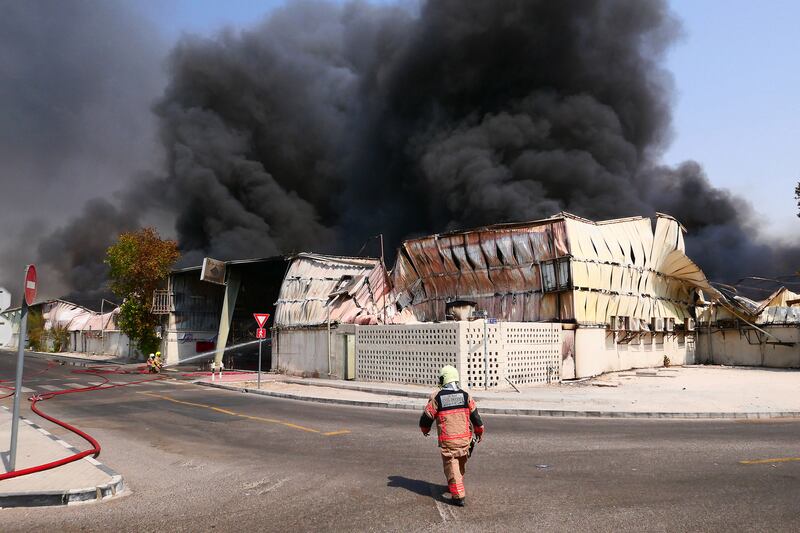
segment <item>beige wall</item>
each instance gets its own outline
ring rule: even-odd
[[[326,378],[343,379],[345,370],[345,333],[355,334],[355,325],[339,325],[331,328],[329,337],[327,327],[316,328],[312,327],[293,329],[275,329],[272,348],[272,370],[283,372],[294,375],[316,376]],[[329,338],[331,351],[330,374],[328,377],[328,344]]]
[[[713,364],[752,366],[760,366],[778,368],[793,368],[800,367],[800,327],[794,326],[767,326],[763,328],[781,341],[798,343],[793,346],[785,346],[758,342],[760,338],[771,342],[775,340],[753,330],[749,333],[749,339],[737,329],[711,329],[701,328],[698,332],[698,344],[697,349],[699,362]]]
[[[694,336],[690,334],[644,333],[627,342],[620,343],[625,334],[621,332],[615,332],[599,328],[580,328],[575,331],[575,374],[577,378],[591,377],[607,372],[636,368],[658,367],[663,365],[665,355],[669,357],[671,365],[693,364],[695,360]]]
[[[695,360],[694,335],[645,333],[626,343],[618,342],[625,334],[598,328],[582,328],[562,331],[559,323],[525,323],[501,322],[487,325],[490,387],[509,388],[507,377],[518,385],[557,382],[564,378],[582,378],[625,369],[663,366],[665,354],[673,365],[693,364]],[[464,386],[479,388],[484,387],[484,325],[482,320],[471,321],[396,325],[357,326],[341,325],[331,331],[332,377],[343,378],[345,365],[345,333],[356,333],[356,380],[434,385],[441,366],[448,364],[457,366]],[[273,369],[293,374],[328,376],[327,329],[304,328],[293,330],[277,330],[273,345]]]

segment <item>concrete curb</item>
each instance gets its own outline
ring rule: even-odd
[[[571,418],[614,418],[637,419],[762,419],[785,418],[800,418],[800,412],[792,411],[782,412],[641,412],[578,410],[553,410],[541,409],[480,407],[481,413],[502,415]],[[303,401],[361,407],[372,407],[411,410],[417,411],[424,407],[424,403],[406,403],[386,401],[386,402],[323,398],[271,391],[256,390],[215,383],[199,382],[193,384],[207,387],[279,398]]]
[[[415,391],[411,391],[399,389],[385,389],[372,387],[365,385],[360,385],[345,383],[336,383],[332,384],[318,383],[311,383],[302,379],[296,378],[282,378],[274,381],[296,384],[307,386],[317,386],[334,388],[344,390],[348,390],[378,394],[390,396],[396,396],[414,398],[419,398],[427,400],[431,392]],[[479,397],[473,394],[473,397]]]
[[[377,402],[357,400],[340,399],[322,398],[318,397],[297,395],[289,393],[250,389],[221,384],[197,381],[194,384],[213,388],[260,395],[278,398],[320,403],[365,407],[393,408],[397,409],[416,410],[423,408],[425,403],[410,404],[395,402]]]
[[[111,477],[109,482],[97,486],[57,491],[32,491],[9,493],[0,493],[0,508],[49,506],[66,505],[94,501],[101,501],[118,495],[124,491],[124,484],[123,477],[111,468],[91,457],[82,458]],[[64,447],[72,453],[79,453],[80,451],[24,417],[20,417],[20,420],[47,437]]]

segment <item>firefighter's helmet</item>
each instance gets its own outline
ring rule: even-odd
[[[443,387],[444,386],[452,382],[456,382],[460,381],[458,372],[456,368],[452,366],[448,365],[443,367],[440,371],[439,378],[439,385]]]

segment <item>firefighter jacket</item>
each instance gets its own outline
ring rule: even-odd
[[[472,437],[472,431],[470,425],[475,429],[475,433],[479,435],[483,434],[483,423],[475,403],[468,393],[460,389],[456,383],[451,383],[431,395],[428,402],[421,415],[419,424],[422,431],[427,434],[430,430],[435,419],[437,425],[438,443],[444,453],[458,455],[462,452],[467,454]]]

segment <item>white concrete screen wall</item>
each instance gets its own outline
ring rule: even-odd
[[[507,378],[515,384],[545,383],[560,380],[561,356],[561,325],[549,323],[529,323],[507,322],[486,324],[481,320],[466,322],[451,322],[431,324],[358,326],[356,332],[356,380],[433,385],[437,383],[439,369],[445,365],[454,365],[459,371],[463,385],[482,388],[488,372],[488,383],[491,388],[510,387]],[[484,352],[484,335],[488,341]]]
[[[437,383],[439,369],[446,365],[458,366],[458,356],[461,332],[461,323],[457,322],[435,324],[358,326],[356,330],[356,380],[433,385]]]

